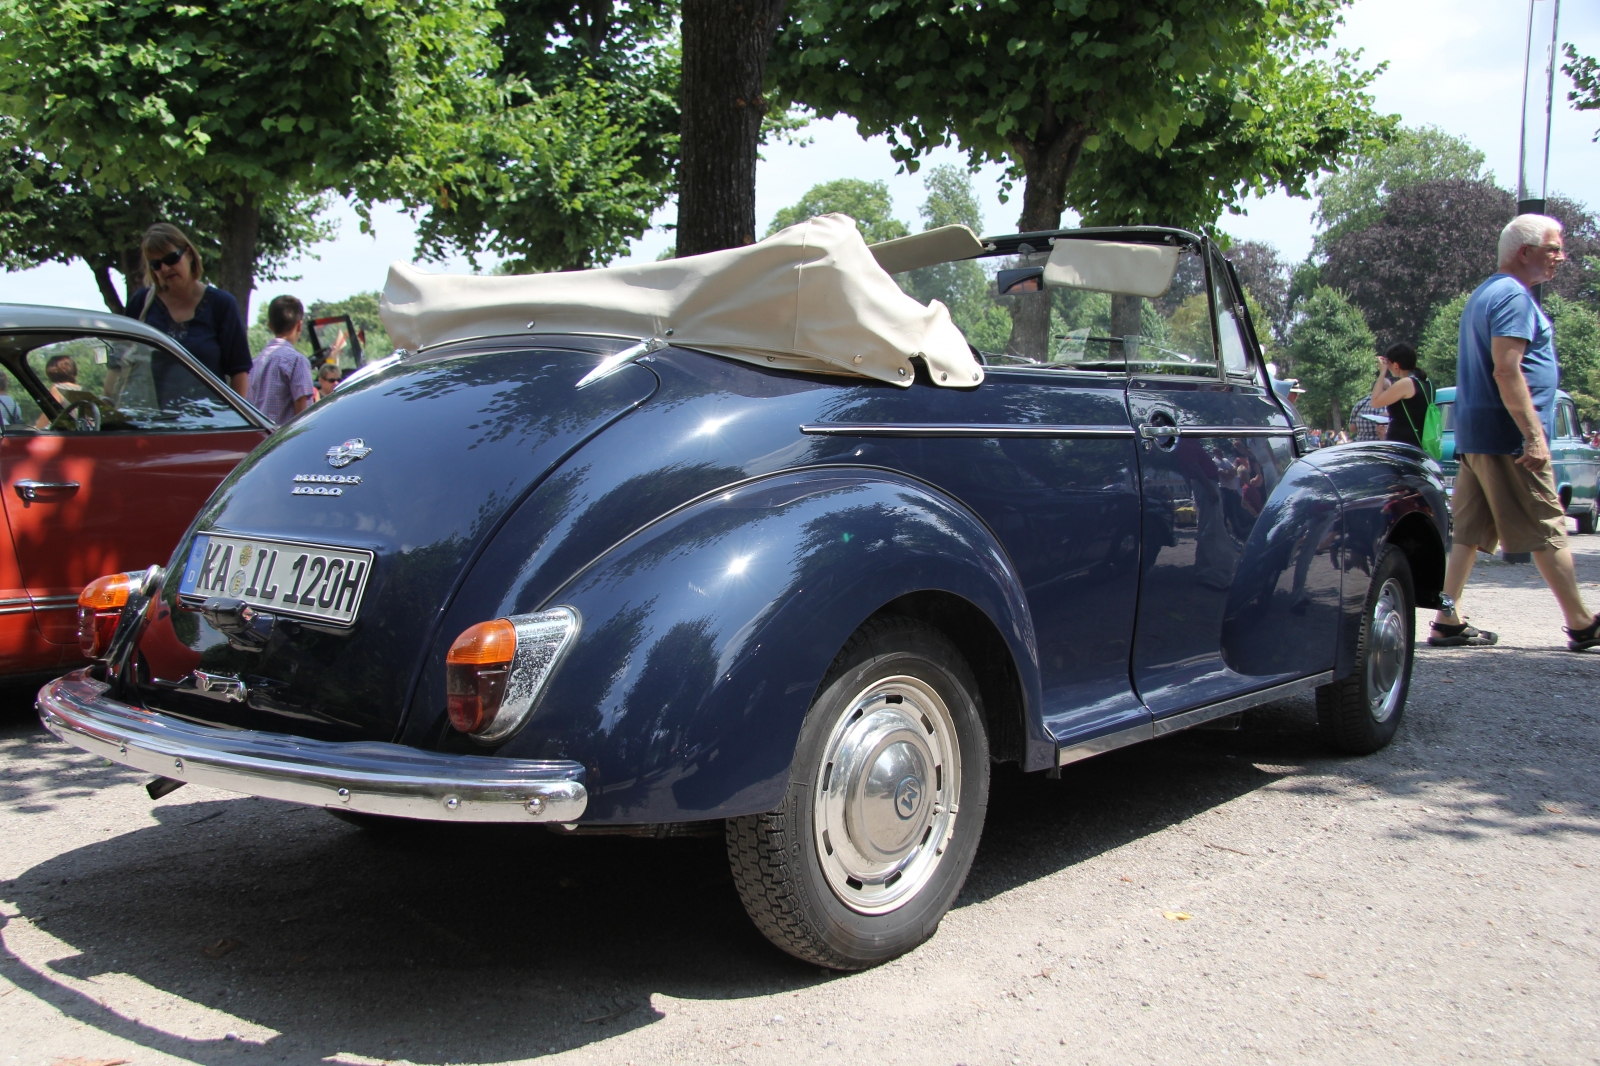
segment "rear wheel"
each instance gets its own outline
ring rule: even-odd
[[[725,827],[729,860],[740,898],[757,927],[778,946],[805,961],[840,970],[863,969],[905,953],[932,936],[970,871],[986,811],[989,774],[988,746],[971,670],[958,651],[936,629],[910,618],[888,617],[864,624],[837,658],[803,724],[787,796],[778,811],[728,820]]]
[[[1319,729],[1326,744],[1347,754],[1368,754],[1381,749],[1392,740],[1402,717],[1412,673],[1416,609],[1411,571],[1404,552],[1391,544],[1378,559],[1368,591],[1358,643],[1355,669],[1349,676],[1319,688],[1316,695]]]
[[[1596,531],[1596,525],[1597,511],[1600,511],[1600,501],[1591,504],[1590,510],[1575,516],[1576,532],[1581,535],[1590,535]]]

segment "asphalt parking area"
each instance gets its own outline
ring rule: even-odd
[[[839,1061],[950,1063],[1600,1061],[1600,784],[1600,653],[1567,654],[1555,605],[1531,566],[1480,565],[1464,606],[1469,618],[1503,635],[1498,649],[1422,650],[1406,720],[1393,746],[1368,759],[1331,758],[1318,746],[1309,698],[1250,712],[1238,732],[1191,732],[1075,765],[1058,780],[998,771],[984,841],[964,895],[929,945],[868,974],[832,975],[779,954],[752,928],[737,902],[718,840],[561,839],[537,827],[432,828],[375,836],[313,811],[189,786],[152,805],[140,777],[55,742],[13,693],[0,728],[0,1062],[48,1066],[65,1059],[159,1063],[495,1063],[552,1057],[593,1063]],[[1573,539],[1590,605],[1600,609],[1600,536]]]

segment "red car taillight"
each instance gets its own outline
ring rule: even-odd
[[[453,643],[447,655],[447,709],[452,727],[481,741],[497,741],[513,733],[530,714],[547,682],[580,629],[580,615],[572,607],[560,606],[534,614],[495,619],[468,627]]]
[[[457,731],[472,734],[479,733],[492,724],[504,697],[507,678],[516,648],[516,631],[512,623],[505,619],[496,619],[469,627],[453,643],[447,655],[447,699],[450,722]]]
[[[128,573],[118,573],[97,578],[83,589],[78,598],[79,610],[78,637],[81,651],[86,658],[98,658],[106,651],[124,606],[140,575]]]

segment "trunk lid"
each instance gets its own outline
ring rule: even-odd
[[[390,740],[398,734],[409,688],[459,580],[504,517],[568,454],[654,394],[658,378],[644,366],[628,365],[578,391],[575,384],[624,341],[565,337],[508,350],[503,345],[394,368],[314,406],[254,451],[217,490],[174,555],[159,605],[141,641],[140,693],[147,705],[196,721],[339,740]],[[298,545],[325,548],[327,569],[340,557],[364,586],[354,620],[347,625],[313,602],[305,607],[260,606],[280,616],[260,651],[241,650],[194,609],[207,596],[236,596],[261,574],[261,558],[226,558],[218,546],[256,540],[283,549],[275,587],[304,577],[307,567],[289,573]],[[347,607],[355,589],[351,584],[341,604],[329,585],[321,599]],[[204,675],[227,679],[207,695]]]

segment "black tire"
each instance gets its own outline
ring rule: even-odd
[[[1415,643],[1415,596],[1410,565],[1402,550],[1391,544],[1379,555],[1365,600],[1354,671],[1348,676],[1316,689],[1318,727],[1325,744],[1345,754],[1372,754],[1389,744],[1401,723],[1412,674]]]
[[[1596,532],[1596,511],[1600,509],[1600,503],[1596,503],[1591,509],[1575,516],[1577,534],[1584,535],[1590,535]]]
[[[835,970],[861,970],[905,954],[932,936],[965,882],[981,835],[989,788],[989,748],[972,670],[951,642],[925,622],[888,615],[862,625],[835,659],[801,728],[789,790],[781,807],[771,813],[728,819],[724,834],[738,896],[756,925],[775,945],[803,960]],[[840,878],[852,856],[859,860],[889,834],[899,834],[901,857],[887,859],[887,869],[903,868],[879,881]],[[953,769],[916,762],[934,788],[919,788],[920,779],[908,771],[889,794],[882,786],[904,768],[882,769],[894,759],[919,751],[927,744],[930,760],[958,753]],[[894,678],[914,679],[918,689],[900,700],[885,691],[904,684]],[[832,817],[849,817],[855,829],[842,836]],[[918,713],[926,735],[903,724]],[[958,805],[952,813],[946,804],[952,796]],[[916,803],[914,816],[901,813]]]

